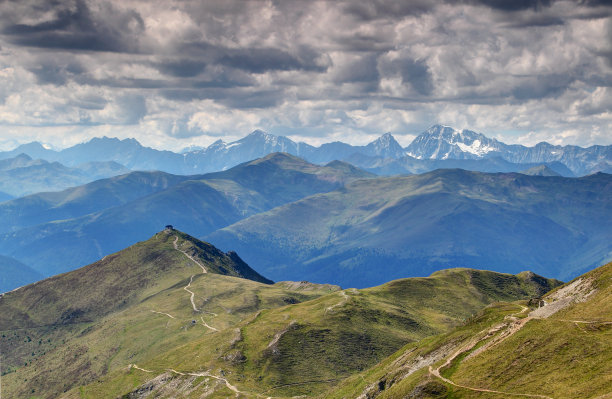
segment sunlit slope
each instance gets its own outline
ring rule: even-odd
[[[330,287],[312,285],[307,283],[282,283],[257,289],[256,296],[248,287],[253,284],[241,281],[238,288],[224,276],[212,282],[213,275],[203,275],[193,281],[192,288],[198,297],[209,298],[193,319],[179,320],[181,309],[166,305],[155,310],[167,313],[153,319],[143,311],[139,311],[139,321],[167,333],[166,340],[175,339],[177,329],[186,328],[185,333],[195,331],[178,345],[165,345],[163,350],[141,351],[132,361],[126,359],[127,364],[134,363],[137,367],[119,367],[100,380],[78,390],[81,396],[94,398],[111,391],[116,396],[149,390],[151,397],[181,397],[178,393],[192,392],[182,397],[198,397],[208,390],[221,397],[232,395],[232,387],[247,397],[269,396],[280,397],[299,395],[316,396],[351,374],[370,367],[408,342],[448,330],[488,303],[502,299],[528,298],[559,284],[528,273],[517,276],[467,269],[452,269],[424,278],[398,280],[382,286],[364,290],[348,289],[299,303],[305,294],[319,294]],[[185,295],[178,290],[178,298]],[[268,295],[275,299],[264,300]]]
[[[343,398],[365,397],[372,398],[504,398],[509,397],[570,398],[608,398],[612,392],[612,317],[612,264],[608,264],[584,275],[544,296],[541,301],[499,303],[489,307],[475,318],[450,333],[427,339],[407,346],[368,371],[351,377],[325,396]]]
[[[175,315],[190,326],[195,307],[202,307],[203,297],[193,295],[193,300],[188,286],[191,280],[195,286],[200,279],[224,279],[237,282],[233,288],[237,292],[242,292],[239,286],[268,287],[269,281],[251,269],[234,253],[222,253],[213,247],[174,230],[159,232],[148,241],[142,242],[76,271],[53,277],[6,294],[0,298],[0,324],[2,332],[1,346],[3,355],[2,372],[11,372],[3,377],[3,394],[20,398],[32,389],[44,392],[44,397],[54,397],[76,383],[84,383],[107,372],[114,359],[122,361],[140,351],[142,345],[155,347],[164,336],[157,336],[158,331],[138,322],[138,316],[146,315],[145,320],[158,317],[153,311],[180,309]],[[310,293],[291,300],[311,298]],[[227,291],[221,287],[217,293]],[[254,281],[236,277],[247,277]],[[24,384],[24,377],[30,383]]]

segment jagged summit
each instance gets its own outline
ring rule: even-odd
[[[408,147],[403,148],[389,132],[366,145],[353,145],[338,141],[315,146],[302,142],[296,142],[285,136],[271,134],[259,129],[238,140],[227,143],[219,139],[207,147],[193,146],[184,149],[178,153],[158,150],[143,146],[134,139],[97,138],[60,151],[51,150],[36,142],[23,145],[12,151],[0,152],[0,159],[13,157],[23,152],[35,159],[60,162],[69,166],[90,161],[115,161],[133,170],[160,170],[177,174],[193,174],[225,170],[244,162],[275,152],[286,152],[303,158],[314,163],[323,164],[336,160],[371,158],[409,161],[405,155],[422,161],[435,160],[475,160],[499,158],[507,162],[518,164],[531,164],[524,169],[537,164],[559,162],[571,171],[571,175],[581,176],[598,171],[610,171],[612,160],[612,145],[583,148],[571,145],[563,146],[543,142],[531,147],[515,144],[509,145],[480,133],[466,129],[460,130],[437,123],[417,136]],[[435,167],[425,163],[423,168],[430,170]],[[563,175],[558,169],[552,168]]]
[[[488,138],[482,134],[468,130],[458,130],[448,126],[440,125],[435,125],[419,135],[406,149],[407,154],[418,159],[475,159],[490,155],[490,153],[499,153],[504,145],[496,140]]]
[[[385,158],[400,158],[406,154],[404,150],[391,133],[386,133],[380,137],[376,140],[370,143],[365,147],[367,155],[372,155],[379,156]]]
[[[174,249],[182,253],[194,263],[205,269],[207,273],[213,273],[243,278],[263,283],[270,284],[274,282],[262,276],[250,267],[240,258],[236,252],[230,251],[226,253],[220,250],[211,244],[195,238],[174,228],[172,225],[167,225],[164,229],[155,235],[151,240],[160,237],[162,242],[166,245],[172,238],[172,245]]]

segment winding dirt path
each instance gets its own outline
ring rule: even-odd
[[[531,397],[533,398],[554,399],[549,396],[536,394],[518,393],[507,392],[467,386],[455,383],[449,379],[442,376],[440,370],[448,366],[460,355],[472,349],[479,343],[495,335],[501,331],[497,339],[493,338],[490,342],[473,353],[473,356],[483,352],[500,343],[521,329],[528,321],[532,319],[531,315],[518,320],[518,316],[527,312],[529,308],[520,304],[522,308],[521,311],[508,316],[504,319],[511,319],[512,323],[502,323],[481,331],[476,335],[480,338],[473,339],[462,346],[449,357],[446,362],[436,368],[429,366],[429,373],[448,384],[461,388],[473,391],[480,392],[494,393],[509,396]]]
[[[128,367],[128,369],[135,369],[148,373],[153,373],[153,371],[149,370],[147,370],[138,366],[135,364],[129,364]]]
[[[226,386],[229,389],[237,394],[254,395],[260,396],[261,395],[253,394],[241,391],[231,384],[225,378],[213,375],[208,372],[194,373],[185,373],[172,369],[167,370],[178,375],[185,376],[208,377],[222,381]]]
[[[533,394],[513,393],[480,388],[470,387],[458,384],[440,375],[439,368],[433,369],[432,366],[429,366],[429,373],[447,383],[454,386],[472,391],[483,392],[500,394],[510,396],[515,396],[528,397],[548,399],[554,399],[548,396],[542,395]]]
[[[577,320],[557,319],[550,319],[553,321],[557,320],[558,321],[574,323],[579,324],[601,324],[605,325],[612,324],[612,321],[591,321]]]
[[[188,288],[190,287],[194,277],[196,276],[194,275],[192,275],[189,282],[183,289],[189,293],[190,293],[190,299],[192,307],[195,312],[199,312],[199,310],[196,306],[194,301],[195,293]]]
[[[188,254],[184,251],[178,248],[178,244],[177,244],[179,237],[177,236],[176,235],[173,245],[175,249],[176,250],[182,253],[191,260],[202,269],[202,273],[207,273],[207,270],[204,265],[190,255]]]
[[[219,330],[209,325],[204,321],[203,317],[200,317],[202,322],[204,326],[216,332],[220,331]]]
[[[166,313],[153,310],[149,310],[153,313],[164,315],[169,317],[170,318],[175,319],[175,317],[170,314]]]
[[[339,294],[343,297],[341,301],[338,303],[329,307],[325,308],[325,314],[330,311],[331,311],[336,308],[342,306],[347,303],[350,298],[346,293],[345,289],[344,291],[340,291]]]

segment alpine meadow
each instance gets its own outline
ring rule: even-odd
[[[612,3],[605,0],[433,0],[429,1],[127,0],[0,0],[0,399],[508,399],[612,399]]]

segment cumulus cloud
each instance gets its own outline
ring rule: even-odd
[[[177,0],[160,2],[143,0],[7,0],[0,3],[0,125],[3,129],[0,146],[12,145],[20,136],[63,145],[97,135],[136,137],[146,145],[180,148],[187,142],[207,144],[219,137],[238,138],[257,128],[317,143],[339,139],[360,144],[390,130],[404,142],[436,122],[477,130],[506,141],[533,144],[539,139],[583,145],[612,143],[609,93],[612,86],[612,4],[602,0],[524,0],[402,1],[398,0],[352,1],[216,1]]]

